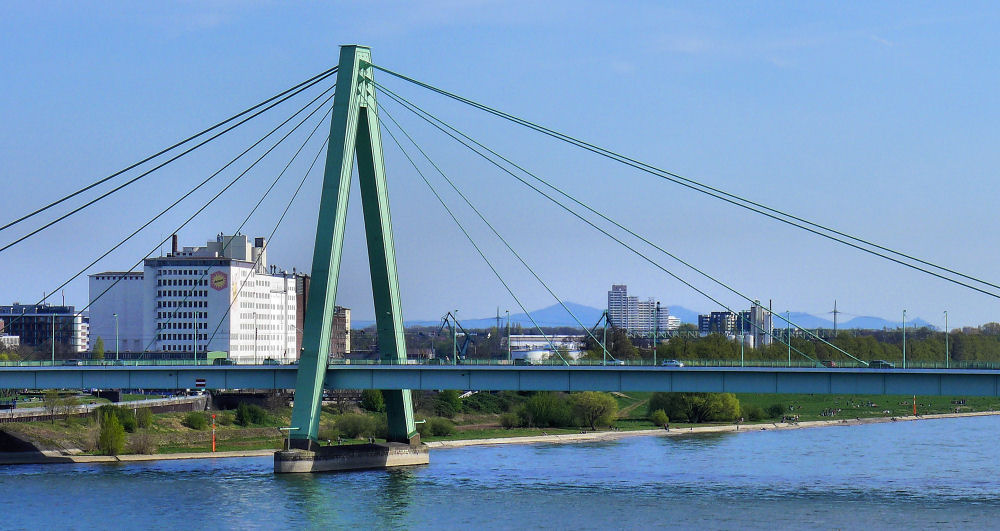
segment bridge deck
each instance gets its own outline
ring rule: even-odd
[[[1000,371],[980,369],[912,369],[711,367],[563,366],[512,366],[338,365],[328,369],[325,387],[331,389],[499,390],[606,391],[666,391],[758,393],[874,394],[968,396],[999,396]],[[297,366],[177,366],[46,367],[0,367],[0,388],[196,389],[196,380],[204,380],[204,387],[210,389],[290,389],[295,387]]]

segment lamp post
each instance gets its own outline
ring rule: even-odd
[[[907,368],[906,367],[906,330],[905,323],[906,315],[906,311],[904,308],[903,312],[902,331],[902,361],[903,369]]]
[[[455,309],[452,317],[453,323],[452,329],[453,335],[453,365],[457,365],[457,323],[458,325],[457,316],[458,311],[459,310]]]
[[[51,365],[54,366],[55,364],[55,323],[56,317],[55,313],[52,313],[52,318],[51,341],[51,360],[52,358]]]
[[[253,311],[254,325],[255,336],[254,345],[254,364],[257,364],[258,340],[257,316],[257,313]]]
[[[511,346],[510,339],[511,341],[510,330],[511,332],[509,310],[505,310],[507,323],[507,346],[508,362],[512,362],[512,357]]]
[[[115,345],[116,357],[116,361],[119,361],[119,331],[118,314],[114,312],[113,316],[115,321],[115,334],[116,338]]]
[[[946,360],[946,369],[949,368],[950,359],[949,346],[949,339],[948,316],[948,311],[946,310],[944,311],[945,323],[945,337],[946,357],[945,362]]]
[[[790,332],[790,311],[786,310],[786,331],[788,350],[788,367],[790,367],[791,361],[791,355]]]

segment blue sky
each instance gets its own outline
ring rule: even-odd
[[[773,4],[633,3],[626,7],[587,2],[308,3],[204,1],[167,3],[9,3],[0,22],[2,97],[0,101],[1,218],[5,221],[107,174],[335,64],[340,43],[368,44],[376,63],[686,176],[997,283],[996,170],[998,166],[998,8],[989,3]],[[902,310],[936,323],[947,309],[953,327],[998,320],[998,300],[885,262],[547,139],[381,75],[378,80],[682,257],[774,308],[822,314],[837,305],[848,314],[898,318]],[[586,227],[385,100],[387,109],[469,195],[560,297],[600,307],[611,283],[627,283],[632,293],[707,312],[717,306]],[[293,111],[288,105],[184,160],[0,255],[0,301],[34,302]],[[446,216],[390,139],[384,135],[405,318],[432,319],[451,309],[475,318],[518,307]],[[180,233],[182,243],[198,244],[220,232],[232,232],[300,142],[297,136]],[[319,186],[317,171],[269,247],[269,260],[287,268],[309,269]],[[372,313],[358,197],[354,195],[338,300],[364,319]],[[529,310],[555,302],[464,209],[460,214]],[[206,190],[87,272],[128,268],[209,197]],[[297,163],[244,233],[268,234],[306,166]],[[736,308],[747,304],[661,256],[656,261]],[[85,277],[66,288],[67,301],[82,306],[88,296]],[[20,228],[0,233],[0,242],[9,242]]]

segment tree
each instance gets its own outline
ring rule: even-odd
[[[649,415],[661,408],[671,420],[695,423],[710,421],[725,421],[737,419],[740,413],[740,405],[734,394],[730,393],[654,393],[650,399],[648,410]]]
[[[55,417],[61,406],[61,396],[58,390],[50,389],[45,391],[42,399],[43,407],[50,416],[51,422],[54,423]]]
[[[383,395],[381,391],[376,389],[367,389],[362,391],[360,405],[361,408],[367,411],[378,413],[385,412],[385,404]]]
[[[571,425],[573,415],[568,402],[563,395],[551,392],[538,392],[531,396],[521,407],[518,411],[518,415],[522,420],[521,424],[530,427],[559,427]]]
[[[106,411],[101,414],[101,426],[98,438],[98,448],[104,455],[119,455],[123,451],[125,443],[125,431],[114,412]]]
[[[98,360],[103,360],[105,356],[105,346],[103,338],[99,336],[96,340],[93,350],[93,359]]]
[[[571,407],[574,417],[580,420],[583,425],[589,425],[593,431],[599,425],[608,427],[615,419],[618,412],[618,405],[612,396],[606,393],[588,391],[571,395]]]
[[[440,416],[449,418],[453,417],[458,413],[462,411],[462,403],[460,397],[459,392],[455,390],[442,390],[437,396],[435,406],[435,412]]]

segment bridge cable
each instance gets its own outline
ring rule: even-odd
[[[338,70],[335,66],[265,100],[238,113],[164,149],[107,176],[51,203],[37,209],[0,227],[1,231],[28,219],[46,210],[139,166],[228,123],[272,101],[281,98],[300,88],[313,85],[334,74]]]
[[[264,249],[265,251],[300,191],[307,178],[312,171],[316,163],[324,152],[329,142],[329,135],[321,146],[309,167],[304,174],[297,187],[288,202],[285,208],[265,242]],[[206,345],[210,344],[218,332],[224,320],[230,313],[233,305],[236,301],[251,276],[249,276],[241,282],[236,295],[232,299],[216,327],[207,341]],[[262,251],[258,256],[254,263],[255,270],[264,255]],[[287,295],[283,303],[287,305]],[[256,357],[256,349],[254,354]]]
[[[182,157],[217,138],[289,99],[315,85],[318,81],[298,89],[282,99],[271,104],[248,117],[188,149],[149,170],[144,172],[120,185],[80,206],[9,243],[0,248],[0,253],[65,219],[100,201],[147,176],[153,172]]]
[[[217,176],[227,168],[233,164],[295,117],[314,103],[325,94],[334,89],[335,85],[326,90],[303,107],[294,114],[269,132],[228,162],[207,178],[202,181],[171,204],[153,217],[101,255],[49,293],[55,293],[64,287],[84,273],[90,268],[136,235],[192,194]],[[92,300],[83,308],[74,315],[79,316],[91,306],[95,302],[101,298],[124,278],[124,275],[117,277],[114,282]],[[130,273],[147,258],[153,254],[156,250],[161,245],[167,241],[168,237],[162,241],[141,260],[130,268],[126,273]],[[193,217],[172,232],[175,233],[185,226]],[[44,303],[48,295],[37,302],[36,305]],[[10,324],[11,325],[19,321],[22,317],[16,317]],[[251,168],[261,160],[259,158],[251,167]],[[321,106],[331,99],[331,95]],[[315,110],[310,113],[309,117],[316,112]],[[279,145],[284,139],[278,141]],[[210,204],[218,195],[209,202]],[[230,183],[226,188],[233,185]],[[297,126],[292,131],[298,128],[298,124]],[[271,148],[273,150],[277,145]],[[249,167],[244,173],[250,169]],[[322,107],[317,107],[317,110]],[[241,175],[237,180],[243,176]]]
[[[465,228],[451,209],[416,164],[407,151],[403,148],[390,129],[386,127],[385,129],[400,150],[411,164],[421,178],[430,189],[439,202],[486,263],[491,270],[542,336],[546,339],[552,349],[565,365],[569,365],[568,361],[561,355],[551,339],[541,328],[493,264]]]
[[[378,87],[394,100],[447,134],[435,122],[440,124],[484,150],[539,182],[643,242],[747,301],[754,305],[754,300],[732,287],[707,273],[619,223],[613,219],[572,196],[533,173],[472,138],[459,130],[384,87]],[[866,363],[807,329],[802,327],[779,314],[780,319],[810,335],[845,355],[862,363]],[[518,178],[522,182],[574,215],[579,216],[563,204]],[[450,134],[449,135],[454,139],[465,144],[469,149],[473,148]],[[476,152],[485,158],[490,159],[478,151]],[[588,224],[594,225],[581,217]]]
[[[171,232],[174,233],[178,232],[209,206],[225,192],[239,181],[262,160],[275,149],[317,111],[333,98],[333,93],[315,109],[306,116],[287,133],[244,170],[227,184],[208,201],[190,216],[180,225]],[[125,273],[130,273],[160,248],[170,237],[169,236],[159,242],[143,257],[135,264],[128,269]],[[116,280],[75,315],[80,315],[125,277],[120,275]]]
[[[326,121],[333,109],[332,105],[321,118],[278,175],[271,183],[257,202],[232,234],[239,234],[254,214],[285,174],[318,130]],[[192,296],[191,290],[184,290],[185,294],[179,302],[182,303],[170,311],[165,324],[170,324],[178,312],[179,308],[185,307],[184,303]],[[143,350],[141,354],[145,354],[153,344],[160,339],[160,332],[158,331],[152,334],[152,339]],[[234,240],[230,239],[223,246],[220,251],[222,257]],[[199,285],[207,275],[207,268],[195,281],[195,286]],[[229,312],[228,308],[226,312],[220,319],[219,325]],[[320,108],[328,102],[329,98],[321,104]],[[206,344],[206,348],[210,343],[210,339]]]
[[[667,269],[641,252],[574,211],[503,166],[436,124],[421,114],[417,115],[430,123],[449,136],[538,193],[558,205],[571,214],[631,251],[638,256],[705,297],[723,307],[731,313],[736,313],[725,304]],[[814,362],[819,362],[790,345],[755,323],[751,323],[763,333],[787,345],[804,357]],[[378,87],[398,103],[405,106],[401,101],[395,99],[394,93],[380,86]],[[833,347],[856,359],[838,347]],[[421,112],[430,115],[425,110]],[[414,110],[407,107],[412,113]]]
[[[803,226],[808,225],[831,233],[905,258],[1000,290],[1000,285],[969,275],[957,271],[837,230],[724,191],[586,142],[465,98],[379,66],[372,64],[374,68],[424,88],[497,116],[647,173],[787,224],[862,251],[999,299],[999,295],[855,244],[819,231]],[[790,219],[785,219],[778,216],[784,216]]]
[[[559,304],[573,319],[579,326],[585,330],[592,340],[602,348],[604,354],[608,355],[615,359],[607,350],[605,345],[591,334],[589,330],[566,305],[560,297],[547,285],[521,256],[473,204],[468,198],[415,141],[381,104],[377,104],[379,108],[392,122],[395,126],[413,145],[450,186],[477,215],[480,219],[532,275]],[[395,136],[387,130],[402,152],[402,149]],[[429,186],[431,184],[425,180]]]
[[[117,243],[49,293],[55,293],[77,278],[101,260],[120,247],[195,192],[217,176],[223,171],[242,157],[299,114],[332,89],[332,87],[322,93],[304,107],[273,129],[215,172],[185,193],[172,203]],[[36,304],[42,304],[49,297],[45,297]]]

